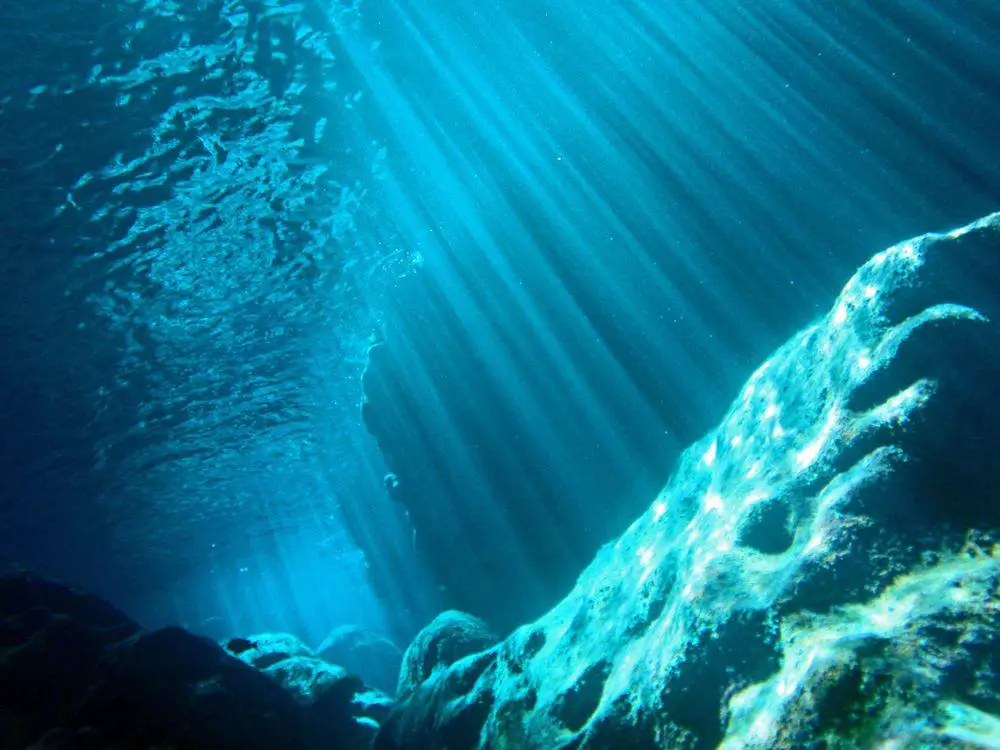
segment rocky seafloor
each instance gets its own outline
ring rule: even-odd
[[[449,748],[880,748],[1000,746],[1000,598],[1000,509],[996,455],[997,337],[992,319],[999,313],[1000,213],[956,230],[914,238],[878,254],[856,272],[825,315],[790,339],[753,373],[717,427],[682,455],[664,489],[624,534],[601,549],[566,597],[539,619],[500,639],[473,616],[449,611],[436,618],[401,656],[395,696],[371,687],[336,663],[335,643],[358,636],[347,631],[316,651],[287,634],[252,635],[219,644],[174,627],[148,632],[106,602],[18,570],[0,577],[0,748]]]

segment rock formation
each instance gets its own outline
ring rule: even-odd
[[[1000,741],[998,657],[1000,558],[995,495],[976,498],[975,481],[996,487],[986,466],[973,466],[935,515],[925,508],[927,488],[889,480],[923,430],[937,428],[958,436],[976,424],[909,426],[935,397],[936,382],[917,370],[955,371],[944,335],[987,326],[985,316],[957,301],[973,291],[948,270],[963,267],[994,274],[983,303],[996,306],[996,260],[1000,255],[999,213],[947,234],[926,235],[880,252],[855,273],[825,316],[794,336],[752,374],[716,429],[685,451],[660,494],[619,540],[603,548],[564,600],[535,622],[525,625],[493,648],[464,657],[431,676],[401,699],[377,738],[376,748],[562,748],[801,747],[818,740],[830,747],[929,747],[960,743],[987,745]],[[995,373],[990,340],[973,336],[962,369]],[[962,389],[978,389],[981,410],[996,393],[996,379],[965,376]]]
[[[127,749],[166,747],[224,750],[358,750],[369,747],[389,704],[388,697],[365,686],[341,668],[297,651],[294,636],[257,637],[258,647],[243,651],[244,660],[235,658],[212,641],[173,627],[147,632],[107,602],[24,572],[7,572],[0,576],[0,748]]]

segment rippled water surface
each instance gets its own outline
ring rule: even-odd
[[[32,421],[8,437],[6,458],[18,483],[3,492],[4,515],[28,544],[119,550],[105,576],[114,584],[182,575],[187,566],[205,566],[209,550],[246,545],[257,535],[272,536],[275,527],[314,516],[309,533],[337,549],[344,537],[332,501],[344,461],[356,460],[360,368],[373,326],[365,302],[409,269],[410,254],[361,240],[358,227],[368,220],[386,152],[360,125],[356,107],[362,95],[337,47],[359,20],[352,3],[230,2],[39,3],[9,0],[0,7],[0,135],[0,220],[4,228],[4,370],[20,392],[7,403],[9,419]]]

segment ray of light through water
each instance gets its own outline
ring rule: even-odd
[[[822,313],[846,277],[875,250],[919,232],[957,225],[997,208],[1000,190],[995,166],[1000,119],[1000,8],[988,1],[523,0],[456,3],[450,0],[233,0],[103,5],[84,19],[73,8],[9,0],[0,9],[0,38],[22,52],[0,63],[0,178],[6,296],[0,303],[5,340],[6,422],[32,426],[5,443],[9,481],[0,495],[10,554],[114,596],[150,622],[179,621],[218,637],[268,627],[298,630],[315,642],[336,622],[357,621],[404,639],[446,605],[475,611],[505,630],[543,611],[568,588],[598,547],[620,533],[661,488],[678,453],[712,426],[748,373],[792,333]]]

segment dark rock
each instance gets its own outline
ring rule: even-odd
[[[240,748],[294,748],[302,746],[300,713],[290,695],[264,676],[227,655],[212,640],[195,636],[179,628],[172,627],[148,633],[141,633],[114,648],[109,654],[108,668],[87,704],[87,716],[112,727],[106,736],[127,746],[142,746],[168,737],[183,747]],[[135,727],[121,723],[120,717],[126,715],[138,720]]]
[[[0,578],[0,615],[7,617],[42,611],[51,614],[62,614],[86,623],[94,629],[105,631],[105,637],[116,640],[139,631],[139,626],[116,608],[98,597],[80,592],[39,577],[29,572],[12,572]]]
[[[576,732],[588,722],[598,707],[604,688],[604,684],[610,671],[610,665],[606,662],[600,661],[589,666],[572,686],[557,697],[553,705],[553,714],[571,731]]]
[[[402,651],[389,639],[355,625],[345,625],[334,629],[315,650],[318,656],[327,661],[341,666],[362,678],[366,684],[391,694],[396,690],[402,659]]]
[[[393,700],[383,693],[367,688],[361,679],[314,656],[308,647],[292,635],[277,633],[230,641],[240,653],[238,659],[212,641],[176,627],[147,632],[105,601],[19,571],[0,578],[0,747],[57,750],[99,750],[161,747],[220,750],[363,750],[370,747],[381,722],[388,716]]]
[[[14,574],[0,578],[0,707],[0,745],[7,747],[26,747],[54,728],[75,721],[81,699],[102,674],[102,655],[108,647],[138,632],[139,627],[115,608],[95,597],[84,595],[29,574]]]
[[[405,748],[439,748],[443,750],[462,750],[479,747],[486,722],[494,708],[494,694],[490,686],[494,683],[497,652],[496,648],[486,652],[476,653],[460,659],[448,667],[441,667],[433,671],[428,679],[411,690],[407,699],[396,704],[376,737],[375,750],[401,750]]]
[[[445,611],[419,632],[404,654],[396,692],[397,696],[403,696],[430,677],[435,671],[443,669],[465,656],[486,650],[497,642],[497,638],[482,620],[462,612]]]
[[[0,578],[0,717],[0,746],[7,748],[145,748],[149,747],[303,749],[300,711],[293,698],[272,681],[224,653],[214,643],[174,627],[148,633],[105,601],[28,574],[18,573]]]

